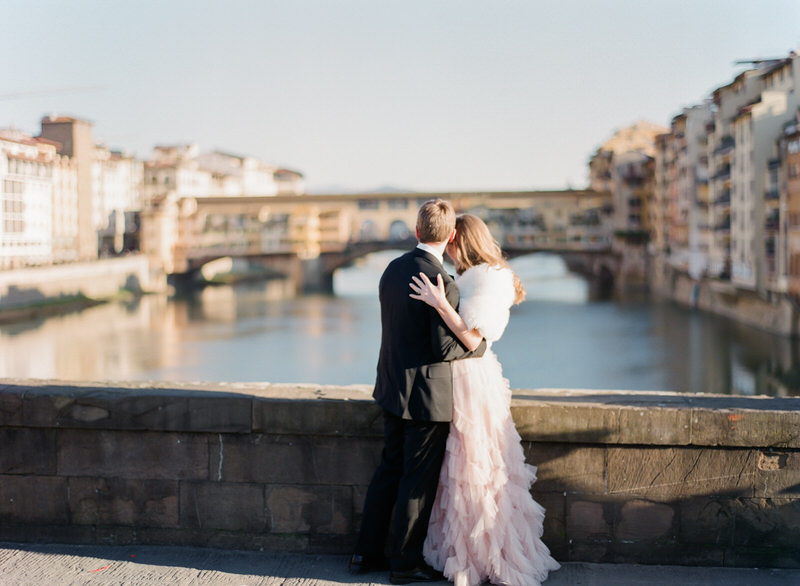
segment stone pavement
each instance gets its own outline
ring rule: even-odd
[[[389,584],[387,573],[377,573],[356,577],[348,574],[346,556],[221,550],[170,546],[94,546],[0,543],[0,586],[312,586],[326,586],[338,584],[361,586]],[[702,585],[749,586],[800,585],[800,570],[715,568],[578,563],[565,563],[561,570],[552,573],[545,586],[617,586],[640,585],[698,586]]]

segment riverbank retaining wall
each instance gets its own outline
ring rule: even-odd
[[[358,530],[365,489],[381,455],[382,419],[367,386],[333,387],[257,384],[88,384],[0,380],[0,540],[63,543],[158,544],[349,553]],[[602,391],[537,390],[515,392],[512,411],[528,461],[539,469],[531,494],[547,509],[543,538],[557,559],[652,564],[800,567],[800,399],[758,398]]]
[[[653,270],[650,277],[651,288],[658,295],[688,307],[693,307],[731,319],[743,324],[775,334],[788,337],[797,337],[800,333],[800,310],[787,296],[775,293],[766,298],[753,291],[739,288],[727,281],[707,278],[693,279],[686,272],[678,270],[661,261],[652,260]]]
[[[110,298],[125,290],[137,293],[166,290],[166,278],[163,271],[152,270],[148,259],[142,255],[131,255],[123,257],[87,262],[0,271],[0,312],[5,312],[63,302],[82,300],[101,300]]]

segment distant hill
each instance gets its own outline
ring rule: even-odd
[[[308,189],[308,194],[317,195],[344,194],[377,193],[412,193],[416,190],[397,187],[389,185],[384,185],[371,189],[355,189],[338,185],[327,185]]]
[[[400,188],[388,185],[384,185],[374,189],[363,191],[365,193],[411,193],[415,192],[415,190],[404,188]]]

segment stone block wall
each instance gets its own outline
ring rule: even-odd
[[[147,258],[142,255],[131,255],[127,256],[89,262],[25,268],[17,270],[8,270],[0,271],[0,312],[8,311],[66,299],[107,299],[116,295],[123,289],[137,293],[164,290],[166,286],[166,277],[163,271],[152,270]]]
[[[358,530],[365,489],[380,457],[382,420],[366,386],[331,387],[255,384],[81,384],[0,380],[0,540],[64,543],[137,543],[349,553]],[[539,468],[532,494],[547,509],[544,539],[558,560],[705,565],[800,567],[800,411],[800,400],[600,391],[537,390],[516,392],[512,410],[528,461]]]

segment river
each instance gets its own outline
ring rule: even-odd
[[[377,281],[384,266],[397,252],[372,254],[357,265],[337,272],[334,278],[335,295],[308,295],[286,299],[275,282],[207,287],[184,299],[152,295],[129,302],[109,303],[58,316],[0,326],[0,378],[122,381],[127,380],[279,382],[304,382],[318,384],[373,383],[380,332]],[[800,346],[797,341],[773,336],[712,315],[646,299],[590,301],[587,283],[568,272],[557,256],[537,255],[516,259],[511,263],[528,289],[528,299],[513,310],[505,336],[493,346],[513,388],[560,388],[657,390],[735,394],[800,395]]]

